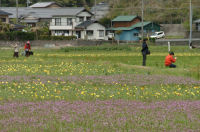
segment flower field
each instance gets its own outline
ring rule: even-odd
[[[150,49],[152,54],[147,57],[147,66],[142,68],[142,57],[140,53],[140,47],[131,47],[132,51],[80,51],[64,52],[58,49],[34,49],[34,56],[27,57],[21,56],[18,58],[12,58],[12,49],[0,49],[0,131],[5,132],[26,131],[53,131],[57,132],[76,131],[143,131],[200,131],[199,125],[200,121],[200,49],[191,50],[183,46],[174,46],[173,49],[178,59],[176,63],[177,69],[172,69],[164,67],[164,59],[167,54],[167,47],[163,46],[151,46]]]

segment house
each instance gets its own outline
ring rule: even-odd
[[[13,14],[6,12],[2,10],[0,10],[0,21],[5,23],[9,23],[9,16]]]
[[[44,23],[49,24],[52,20],[52,18],[63,16],[70,16],[74,17],[75,15],[82,15],[79,13],[83,12],[84,13],[84,10],[87,10],[83,7],[72,7],[54,8],[55,9],[49,8],[37,8],[23,7],[19,7],[18,10],[18,17],[20,22],[25,23],[29,26],[33,26],[31,27],[37,26],[38,23]],[[16,19],[17,17],[16,8],[14,7],[1,7],[2,10],[12,14],[9,18],[12,19]],[[88,13],[93,15],[88,15],[90,16],[86,19],[90,19],[91,18],[89,17],[94,15],[92,13]],[[84,14],[83,17],[81,16],[80,17],[80,21],[82,21],[84,17]]]
[[[55,2],[40,2],[36,3],[28,7],[35,8],[61,8],[62,6]]]
[[[85,21],[75,27],[76,33],[78,36],[78,38],[92,40],[96,39],[97,40],[103,40],[107,39],[105,35],[106,28],[102,25],[97,22],[99,21],[93,20],[88,20],[90,21]]]
[[[95,7],[94,5],[91,9],[91,11],[95,16],[94,15],[95,20],[98,20],[104,17],[109,13],[110,7],[108,3],[104,2],[102,2],[98,3]]]
[[[141,22],[141,18],[139,16],[131,15],[129,16],[118,16],[112,20],[112,27],[116,28],[119,27],[129,27],[139,22]]]
[[[140,40],[141,35],[142,23],[142,22],[138,22],[140,23],[135,24],[132,26],[128,27],[124,27],[112,28],[112,29],[115,33],[115,38],[116,40],[125,41],[136,41]],[[143,22],[144,33],[145,34],[147,35],[150,34],[155,31],[159,31],[160,30],[160,26],[157,24],[150,22]]]
[[[30,13],[26,15],[21,15],[20,20],[21,18],[20,22],[25,23],[27,23],[25,24],[29,27],[36,27],[38,22],[40,21],[40,17],[33,13]]]
[[[137,16],[119,16],[112,20],[113,27],[107,30],[115,33],[115,38],[116,40],[125,41],[138,41],[141,37],[142,26],[143,26],[143,30],[145,35],[149,35],[156,31],[159,31],[160,29],[160,25],[157,24],[152,22],[141,22],[141,18]]]
[[[20,22],[25,23],[29,26],[34,27],[41,23],[45,23],[50,26],[49,27],[52,36],[61,36],[59,35],[69,36],[76,35],[78,38],[83,39],[92,39],[90,38],[99,39],[105,39],[105,27],[100,24],[96,21],[89,21],[94,19],[94,14],[87,10],[83,7],[74,7],[54,8],[55,9],[47,8],[38,8],[20,7],[18,10],[18,14]],[[16,8],[11,7],[3,8],[3,10],[5,10],[9,12],[12,12],[11,18],[16,18]],[[88,31],[93,25],[93,29],[92,32]],[[88,36],[87,33],[90,34],[89,37],[85,37]],[[95,24],[98,27],[94,27]],[[84,25],[84,28],[81,26]],[[88,21],[85,23],[83,22]]]
[[[59,13],[61,14],[54,15],[52,16],[52,20],[51,20],[49,28],[53,36],[59,35],[63,35],[67,36],[76,35],[75,28],[78,25],[85,21],[88,21],[93,19],[93,14],[84,8],[82,7],[78,7],[74,8],[69,8],[69,10],[65,12]],[[78,32],[77,34],[79,34]]]
[[[61,14],[59,13],[68,11],[68,8],[62,8],[62,6],[58,4],[55,2],[39,2],[27,7],[18,7],[18,14],[16,11],[16,7],[1,7],[2,10],[8,12],[12,14],[10,17],[11,21],[12,19],[16,19],[18,17],[19,22],[25,23],[28,26],[34,27],[37,26],[38,23],[44,23],[48,24],[51,21],[52,15]],[[63,9],[59,10],[61,8]]]

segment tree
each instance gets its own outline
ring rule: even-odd
[[[11,27],[10,24],[4,23],[0,21],[0,32],[10,32]]]
[[[111,27],[111,19],[107,17],[105,17],[99,20],[100,24],[101,24],[108,28],[109,27]]]

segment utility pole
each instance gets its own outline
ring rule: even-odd
[[[143,23],[144,19],[143,21],[144,13],[144,1],[142,0],[142,41],[144,38],[144,28],[143,25],[144,27]]]
[[[192,42],[192,4],[191,0],[190,1],[190,29],[189,42],[189,48],[192,48],[192,44],[191,46]]]
[[[96,7],[96,0],[95,1],[95,9],[94,18],[96,21],[96,10],[97,12]]]
[[[18,0],[16,0],[16,22],[18,25]]]
[[[26,5],[27,3],[27,7],[29,7],[29,3],[31,3],[30,0],[27,0]]]

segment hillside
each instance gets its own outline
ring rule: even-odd
[[[144,0],[144,18],[147,22],[148,20],[152,21],[155,21],[159,23],[182,23],[189,20],[189,0]],[[108,0],[112,8],[112,13],[109,14],[110,16],[111,17],[119,15],[119,14],[123,15],[138,14],[140,17],[141,15],[141,0]],[[200,1],[198,2],[193,0],[193,18],[194,20],[200,18]]]
[[[147,21],[154,21],[160,23],[186,23],[189,19],[189,0],[144,0],[144,19]],[[141,0],[96,0],[97,1],[97,3],[104,1],[110,4],[110,12],[108,16],[109,19],[119,15],[137,15],[141,16]],[[95,1],[95,0],[60,0],[56,0],[54,1],[66,7],[73,6],[77,7],[80,6],[85,6],[86,8],[90,8],[94,5]],[[193,19],[195,20],[200,18],[200,1],[196,0],[192,0],[193,8]],[[15,6],[16,2],[16,0],[1,0],[1,6]],[[19,6],[26,6],[26,1],[28,0],[18,0],[19,2]],[[33,4],[40,1],[51,1],[49,0],[30,0],[32,5]]]

